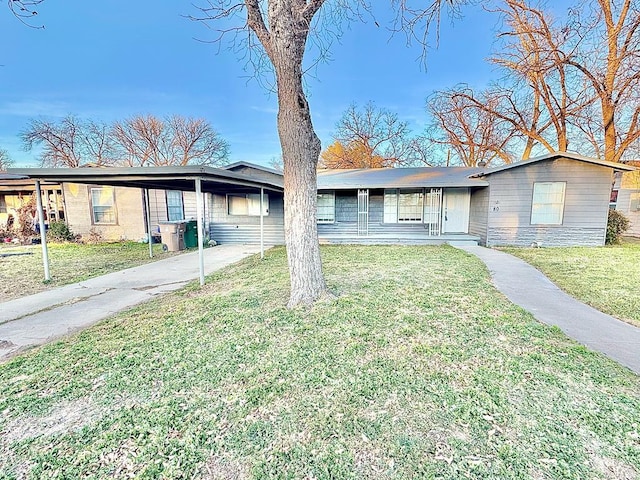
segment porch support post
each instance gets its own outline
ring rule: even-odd
[[[201,178],[197,177],[195,180],[197,214],[197,234],[198,242],[199,264],[199,273],[200,285],[203,286],[205,282],[204,269],[204,255],[203,246],[204,240],[203,229],[204,231],[203,222],[203,218],[204,212],[202,195],[201,184]]]
[[[149,189],[144,189],[145,208],[146,212],[147,235],[149,247],[149,257],[153,259],[153,250],[152,243],[151,226],[150,203],[149,193]]]
[[[263,210],[264,204],[264,188],[261,188],[260,191],[260,251],[261,259],[265,258],[264,257],[264,214]]]
[[[46,233],[43,207],[41,195],[41,189],[40,180],[35,180],[36,200],[39,224],[43,262],[45,281],[50,281],[51,279],[49,267],[49,263],[48,250],[46,240]]]

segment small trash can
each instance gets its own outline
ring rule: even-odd
[[[186,248],[194,248],[198,246],[198,241],[197,220],[191,220],[186,222],[185,226],[184,237],[184,243]]]
[[[184,237],[185,222],[161,222],[159,225],[163,247],[167,251],[171,251],[173,252],[182,250],[185,248]]]

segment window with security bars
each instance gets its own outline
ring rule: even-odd
[[[325,193],[317,193],[317,211],[316,215],[317,223],[335,223],[335,192],[327,192]]]
[[[116,224],[116,213],[113,187],[95,187],[90,189],[91,195],[92,220],[94,224]]]
[[[167,213],[169,221],[178,221],[184,219],[184,215],[183,196],[182,191],[166,191]]]
[[[531,218],[531,224],[562,225],[563,219],[565,196],[566,182],[534,182]]]
[[[424,193],[420,191],[407,192],[407,191],[400,190],[398,196],[398,222],[417,223],[422,222],[423,214],[423,205]]]

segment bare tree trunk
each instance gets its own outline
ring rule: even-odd
[[[280,71],[278,75],[278,93],[279,101],[278,126],[284,165],[284,187],[285,237],[291,282],[290,307],[300,304],[311,304],[326,292],[326,286],[322,272],[316,220],[317,184],[316,167],[321,148],[320,140],[313,129],[308,104],[303,91],[301,76]]]
[[[269,12],[272,25],[268,53],[275,67],[279,107],[278,116],[278,127],[284,166],[284,189],[285,237],[291,284],[289,307],[305,304],[311,304],[327,293],[326,283],[323,276],[316,221],[317,183],[316,169],[321,149],[321,143],[313,128],[309,107],[303,88],[302,77],[302,63],[308,30],[301,28],[300,15],[293,4],[285,1],[269,3]]]

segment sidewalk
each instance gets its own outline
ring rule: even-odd
[[[168,292],[179,289],[199,276],[198,251],[182,254],[147,264],[116,272],[14,300],[0,303],[0,362],[29,347],[42,344],[88,327],[116,313]],[[249,245],[223,245],[204,250],[205,275],[259,252],[259,246]]]
[[[509,254],[492,249],[476,246],[460,246],[459,248],[480,258],[487,266],[490,271],[495,287],[514,303],[529,311],[541,322],[559,327],[565,334],[592,349],[603,353],[612,359],[640,374],[640,329],[601,312],[585,304],[578,301],[561,290],[539,271],[525,262]]]

